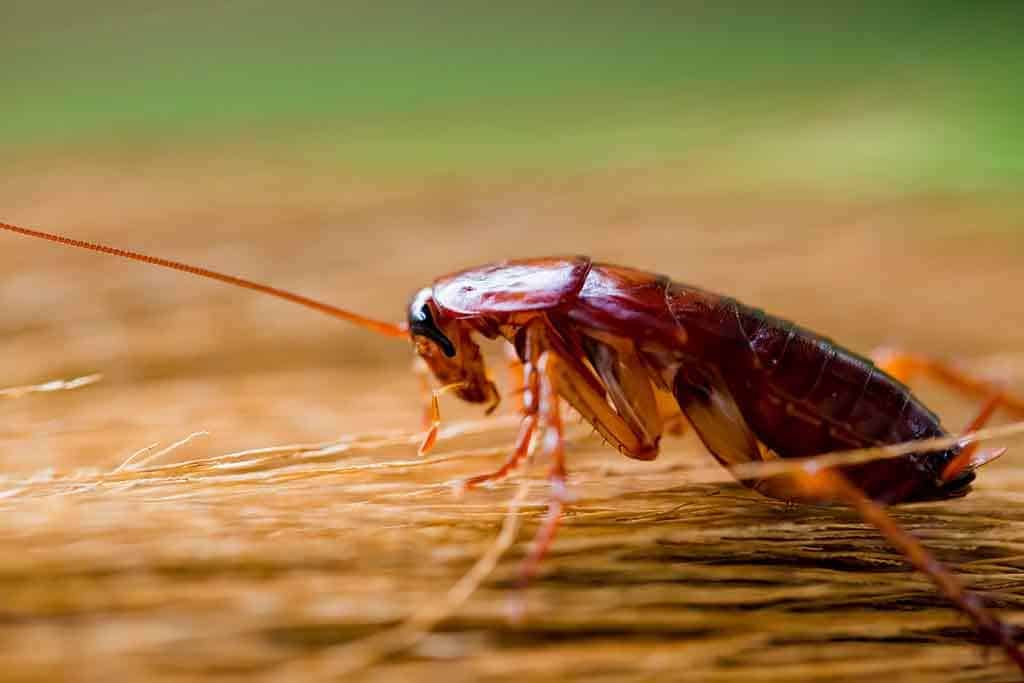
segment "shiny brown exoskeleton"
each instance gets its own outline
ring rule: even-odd
[[[941,363],[906,354],[890,354],[878,365],[798,326],[728,298],[654,274],[579,257],[559,257],[506,262],[463,271],[441,278],[413,298],[405,327],[374,320],[276,288],[189,265],[1,223],[0,229],[151,263],[253,289],[311,307],[385,335],[408,337],[442,388],[433,394],[434,427],[426,434],[423,451],[436,439],[438,393],[450,389],[465,401],[496,406],[499,398],[474,337],[509,340],[521,365],[522,420],[513,450],[502,468],[466,481],[469,487],[506,476],[527,454],[535,432],[541,432],[540,451],[550,460],[552,491],[548,513],[524,567],[524,579],[531,574],[553,539],[565,502],[565,473],[560,403],[566,401],[623,455],[642,460],[655,459],[666,422],[684,415],[711,454],[725,466],[911,441],[947,435],[939,421],[900,380],[914,373],[926,373],[987,402],[970,428],[980,427],[999,406],[1024,416],[1024,401]],[[1024,672],[1024,659],[1011,632],[884,511],[883,505],[958,497],[968,492],[975,468],[1003,452],[973,453],[973,446],[742,482],[767,496],[803,503],[841,502],[855,508],[937,585],[941,592],[972,618],[984,639],[998,643]]]
[[[545,259],[488,266],[445,277],[414,298],[409,325],[419,350],[443,384],[463,383],[457,394],[466,401],[486,402],[495,396],[468,331],[490,338],[501,336],[514,343],[520,360],[529,367],[544,350],[558,358],[557,391],[624,455],[645,460],[656,457],[665,414],[657,393],[671,394],[710,452],[725,466],[772,457],[800,457],[947,435],[936,416],[911,394],[910,390],[871,362],[814,333],[723,296],[649,273],[581,258]],[[945,467],[959,454],[954,450],[870,462],[841,470],[848,480],[873,499],[887,504],[964,495],[974,475],[970,469],[944,476]],[[806,499],[782,480],[746,482],[765,495],[796,500]],[[608,410],[606,396],[616,409]]]

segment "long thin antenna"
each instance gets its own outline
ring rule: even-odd
[[[409,334],[405,326],[372,319],[289,291],[200,267],[91,242],[74,239],[51,233],[34,230],[0,222],[0,229],[43,240],[138,261],[219,281],[243,288],[260,292],[310,308],[333,317],[348,321],[373,332],[390,337],[408,338]]]

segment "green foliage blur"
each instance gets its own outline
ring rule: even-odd
[[[1024,69],[1021,2],[627,3],[316,2],[312,0],[146,3],[110,0],[88,3],[7,1],[0,22],[0,77],[4,92],[0,144],[8,158],[98,150],[233,148],[243,155],[264,153],[387,172],[528,172],[547,168],[574,172],[659,165],[749,183],[767,179],[814,188],[854,187],[922,191],[1013,191],[1024,177]]]

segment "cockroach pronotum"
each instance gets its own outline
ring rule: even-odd
[[[929,358],[894,352],[869,361],[808,330],[727,297],[640,270],[592,261],[585,257],[554,257],[502,262],[445,275],[413,296],[404,325],[378,321],[284,290],[199,267],[0,222],[5,231],[144,262],[213,279],[292,301],[387,336],[411,339],[416,352],[443,387],[432,394],[432,422],[421,451],[436,440],[438,393],[449,389],[464,401],[496,407],[499,398],[474,337],[510,341],[517,362],[522,416],[515,443],[501,468],[466,481],[469,487],[505,477],[526,457],[536,431],[540,453],[550,461],[550,506],[522,568],[524,582],[534,572],[554,538],[567,499],[560,403],[567,402],[611,445],[632,459],[654,460],[667,421],[685,417],[709,452],[726,467],[781,458],[807,458],[835,451],[899,443],[948,435],[937,418],[903,383],[913,374],[924,374],[984,402],[968,430],[978,429],[1000,408],[1024,417],[1024,401],[990,382]],[[765,496],[798,503],[842,503],[854,508],[938,587],[939,591],[972,620],[983,641],[1000,645],[1023,672],[1024,660],[1011,626],[1003,622],[887,514],[885,505],[954,498],[968,494],[975,470],[1006,450],[979,451],[973,443],[941,451],[741,481]]]

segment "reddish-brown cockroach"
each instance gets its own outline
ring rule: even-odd
[[[405,325],[382,322],[273,287],[177,262],[1,223],[0,229],[207,277],[295,302],[387,336],[408,338],[443,389],[432,394],[433,422],[421,450],[427,450],[436,437],[437,394],[450,389],[465,401],[496,406],[499,400],[474,337],[509,341],[521,366],[522,417],[515,443],[505,464],[496,471],[467,480],[469,487],[503,477],[526,457],[534,432],[541,432],[540,449],[550,462],[551,495],[548,512],[523,567],[524,580],[532,574],[555,536],[565,502],[565,471],[560,403],[564,400],[625,456],[641,460],[655,459],[666,421],[683,415],[713,456],[726,467],[778,458],[810,457],[834,451],[891,444],[947,435],[939,421],[902,383],[912,374],[926,374],[985,402],[969,429],[980,428],[999,407],[1024,417],[1024,400],[1004,393],[994,385],[927,358],[890,352],[873,363],[808,330],[725,297],[654,274],[577,257],[531,259],[488,265],[445,276],[413,296]],[[985,641],[999,644],[1024,672],[1024,654],[1017,648],[1011,627],[1003,623],[887,514],[884,505],[965,496],[977,468],[1003,451],[978,452],[971,446],[741,482],[764,495],[800,503],[841,503],[853,506],[970,618]]]

